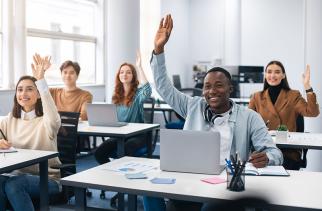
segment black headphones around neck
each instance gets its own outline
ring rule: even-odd
[[[223,121],[227,118],[221,118],[224,116],[220,115],[217,115],[212,112],[210,108],[210,106],[211,105],[207,104],[204,110],[203,115],[204,120],[210,124],[214,125],[215,124],[215,120],[218,118],[219,121],[216,121],[218,124],[219,125],[223,123]],[[229,115],[232,114],[232,110],[230,110]]]

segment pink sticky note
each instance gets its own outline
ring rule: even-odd
[[[207,183],[214,184],[225,183],[226,181],[226,179],[221,178],[217,177],[214,177],[210,178],[202,179],[200,180]]]

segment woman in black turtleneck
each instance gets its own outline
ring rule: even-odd
[[[305,72],[303,75],[303,84],[306,91],[307,101],[302,97],[299,91],[290,89],[283,64],[278,61],[270,61],[266,67],[265,72],[264,90],[254,94],[250,101],[249,107],[261,114],[262,117],[267,124],[268,130],[276,130],[279,125],[283,124],[287,126],[289,131],[293,132],[297,131],[296,120],[299,115],[311,117],[315,117],[319,115],[319,107],[317,103],[316,96],[310,84],[310,68],[308,65]],[[297,170],[300,168],[301,150],[282,149],[284,157],[284,168]]]

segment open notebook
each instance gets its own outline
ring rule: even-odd
[[[254,175],[271,176],[289,176],[289,174],[285,169],[283,166],[267,166],[263,168],[257,168],[252,165],[252,163],[246,163],[245,172],[246,175]]]

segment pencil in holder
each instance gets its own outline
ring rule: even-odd
[[[235,191],[237,192],[244,191],[245,189],[245,175],[244,168],[240,169],[242,171],[233,172],[228,168],[226,168],[227,178],[227,189],[231,191]]]

